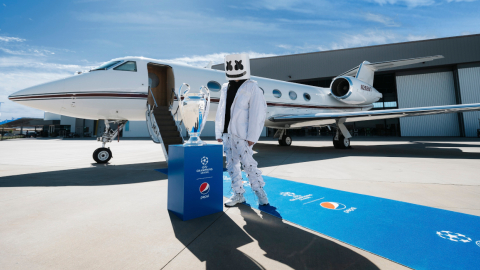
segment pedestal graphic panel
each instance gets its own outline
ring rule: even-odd
[[[168,183],[168,201],[167,208],[183,220],[187,220],[223,211],[223,145],[186,146],[182,145],[169,145],[169,152]]]

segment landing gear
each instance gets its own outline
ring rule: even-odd
[[[95,150],[93,154],[93,158],[97,163],[101,164],[106,163],[112,158],[112,154],[109,148],[103,148],[103,147]]]
[[[280,129],[275,133],[274,138],[278,138],[279,145],[282,146],[290,146],[292,143],[292,139],[290,136],[286,135],[286,129]]]
[[[336,135],[333,140],[333,142],[334,148],[339,149],[346,149],[351,148],[350,144],[350,140],[349,138],[345,138],[344,136],[340,134],[338,137],[338,140],[335,140]]]
[[[93,158],[97,163],[101,164],[106,163],[113,157],[110,149],[105,147],[106,143],[112,142],[119,134],[125,125],[127,121],[128,120],[124,120],[112,121],[104,120],[105,126],[105,130],[102,136],[97,138],[97,141],[101,141],[102,143],[102,147],[95,150],[93,154]],[[118,123],[118,126],[116,130],[112,130],[110,127],[109,123]]]
[[[336,133],[333,139],[333,142],[334,148],[339,149],[346,149],[351,148],[350,143],[350,138],[351,136],[348,130],[344,125],[345,119],[339,119],[336,121],[337,127]]]
[[[289,136],[285,135],[283,136],[282,137],[282,138],[278,140],[280,146],[290,146],[292,143],[292,138]]]

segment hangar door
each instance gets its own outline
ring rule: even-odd
[[[480,92],[479,88],[480,82],[480,67],[471,67],[469,68],[459,68],[458,72],[459,76],[459,80],[462,104],[480,103]],[[468,137],[477,137],[477,129],[480,129],[480,112],[463,112],[464,119],[465,131],[465,135]]]
[[[453,72],[449,71],[441,72],[400,76],[396,78],[397,84],[398,104],[400,108],[423,107],[429,106],[450,105],[456,104],[455,91],[454,85]],[[458,117],[456,113],[451,114],[445,114],[400,118],[400,127],[402,136],[460,136]]]

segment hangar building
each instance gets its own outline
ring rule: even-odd
[[[251,59],[251,75],[324,87],[329,87],[333,78],[357,66],[364,61],[378,62],[428,56],[443,55],[443,59],[376,72],[373,86],[383,94],[383,99],[374,104],[374,110],[474,103],[480,103],[480,34],[418,41],[327,51]],[[353,128],[373,135],[415,136],[458,136],[477,137],[477,131],[480,127],[480,112],[468,112],[464,113],[433,115],[395,119],[357,122]],[[223,63],[211,67],[215,69],[224,70]],[[289,89],[278,89],[286,93]],[[290,98],[287,94],[281,98]]]

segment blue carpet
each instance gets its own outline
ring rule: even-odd
[[[251,190],[244,173],[245,196],[247,200],[246,204],[278,217],[329,236],[362,249],[415,269],[480,269],[480,217],[392,200],[331,189],[302,183],[264,176],[266,184],[265,188],[271,205],[259,207]],[[231,193],[229,173],[224,172],[224,196],[229,198]]]
[[[480,217],[387,199],[330,189],[312,185],[265,176],[263,176],[266,183],[265,189],[271,205],[259,207],[244,173],[243,174],[244,181],[246,204],[275,216],[289,221],[404,265],[416,269],[480,269]],[[227,172],[224,172],[223,179],[224,197],[230,197],[231,193],[230,183],[231,179]],[[168,169],[157,169],[157,171],[168,174]]]

